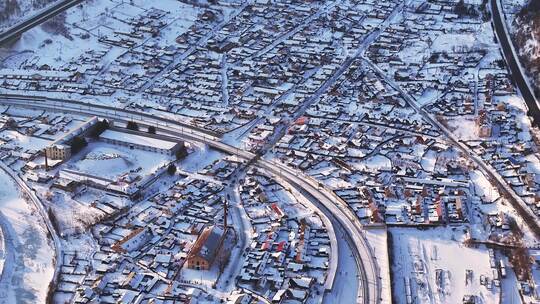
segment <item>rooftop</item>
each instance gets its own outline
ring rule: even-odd
[[[144,146],[157,148],[162,149],[171,149],[178,143],[155,138],[117,131],[111,130],[105,130],[100,136],[100,138],[125,142],[127,143],[131,143]]]

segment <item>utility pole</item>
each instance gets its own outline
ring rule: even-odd
[[[48,160],[47,156],[46,147],[44,151],[45,159],[45,169],[47,172],[49,168],[48,164]]]
[[[224,220],[223,218],[224,225],[224,229],[226,232],[227,226],[227,220],[228,212],[227,208],[228,208],[227,200],[225,199],[223,200],[224,208]]]

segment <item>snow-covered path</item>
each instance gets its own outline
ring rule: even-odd
[[[227,292],[231,292],[235,287],[235,277],[239,275],[244,263],[246,256],[243,255],[246,251],[251,241],[252,235],[252,227],[241,201],[238,185],[237,182],[227,189],[227,200],[229,201],[231,216],[234,228],[238,236],[238,241],[237,248],[234,248],[231,254],[232,258],[225,269],[223,274],[220,279],[221,286],[219,283],[220,290]]]
[[[0,170],[0,182],[3,186],[0,190],[0,210],[2,214],[0,219],[3,232],[7,240],[6,244],[7,258],[0,281],[0,303],[44,303],[49,285],[54,273],[54,266],[53,261],[54,249],[47,236],[46,228],[34,207],[23,199],[15,183],[5,172]]]
[[[3,235],[4,248],[3,259],[3,266],[2,271],[0,277],[0,298],[3,303],[4,299],[7,295],[7,291],[10,289],[10,283],[13,279],[15,264],[15,258],[14,231],[5,215],[0,211],[0,225]]]

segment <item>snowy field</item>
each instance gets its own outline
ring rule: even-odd
[[[374,255],[376,258],[377,263],[380,270],[381,282],[381,298],[382,303],[391,303],[391,287],[389,262],[387,233],[385,229],[379,229],[375,228],[373,229],[366,229],[365,234],[370,246],[372,247]]]
[[[79,158],[69,163],[69,168],[88,174],[112,180],[116,180],[120,176],[133,172],[143,176],[150,174],[155,171],[160,167],[168,163],[172,160],[170,156],[147,151],[137,150],[132,150],[127,147],[119,146],[101,142],[92,142],[81,152]]]
[[[393,253],[394,259],[392,267],[394,292],[396,303],[401,304],[406,302],[405,280],[410,280],[411,292],[414,303],[461,303],[465,295],[476,295],[476,303],[499,303],[499,289],[495,287],[490,290],[480,284],[481,276],[489,277],[490,282],[493,277],[487,249],[466,248],[461,244],[464,237],[463,228],[458,228],[454,231],[450,228],[437,228],[426,230],[420,230],[412,228],[397,228],[391,230],[393,238]],[[468,270],[472,271],[467,275]]]
[[[47,233],[37,212],[32,205],[21,198],[18,189],[11,179],[4,171],[0,171],[0,212],[0,223],[6,239],[6,260],[0,281],[0,303],[45,303],[48,284],[52,278],[54,270],[53,260],[54,250],[47,237]]]

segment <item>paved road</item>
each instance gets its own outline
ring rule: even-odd
[[[124,121],[132,120],[140,124],[153,125],[161,133],[188,140],[203,142],[214,148],[243,159],[248,163],[252,163],[257,167],[265,170],[275,176],[279,176],[316,198],[324,207],[323,212],[336,219],[346,233],[353,250],[358,266],[361,271],[359,294],[356,303],[380,303],[380,287],[379,270],[374,257],[366,239],[362,232],[362,227],[352,210],[336,195],[319,184],[313,179],[282,164],[258,159],[253,153],[231,146],[220,141],[220,139],[173,120],[169,120],[143,113],[132,113],[128,111],[100,105],[87,104],[65,100],[58,100],[40,97],[34,98],[30,97],[18,98],[11,97],[0,100],[0,104],[9,104],[32,108],[66,112],[87,115],[95,115],[106,118]]]
[[[44,9],[40,11],[36,14],[5,30],[0,34],[0,46],[8,42],[13,40],[19,36],[26,31],[46,21],[64,11],[82,2],[84,0],[62,0],[55,4]]]
[[[521,66],[519,59],[513,46],[506,27],[506,21],[502,12],[499,0],[491,0],[490,3],[492,19],[496,34],[512,77],[527,105],[529,109],[529,115],[533,117],[535,126],[540,126],[540,113],[539,104]]]

